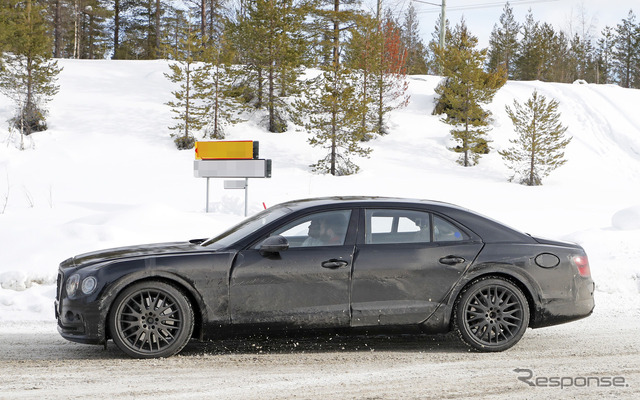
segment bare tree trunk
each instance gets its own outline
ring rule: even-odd
[[[161,30],[160,24],[161,4],[161,0],[156,0],[155,13],[154,18],[155,16],[155,58],[160,58],[161,56],[160,44]]]
[[[114,53],[112,59],[119,59],[119,43],[120,21],[120,14],[121,10],[120,5],[121,5],[120,0],[114,0],[114,25],[113,48]]]
[[[206,13],[207,15],[206,8],[206,0],[201,0],[200,2],[201,16],[201,38],[204,44],[204,39],[206,36],[206,19],[207,21]]]
[[[56,0],[55,3],[54,26],[54,58],[60,58],[62,53],[62,43],[61,10],[62,6],[61,4],[61,0]]]
[[[76,60],[80,58],[80,14],[81,16],[80,7],[80,3],[79,5],[80,0],[75,0],[74,5],[74,49],[73,56]]]

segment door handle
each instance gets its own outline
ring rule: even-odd
[[[346,266],[349,264],[347,261],[335,259],[331,259],[320,263],[323,268],[331,269],[335,269]]]
[[[464,258],[456,256],[450,255],[439,259],[439,262],[446,265],[455,265],[463,263],[466,261]]]

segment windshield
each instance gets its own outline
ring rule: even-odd
[[[229,246],[253,232],[283,216],[291,212],[292,210],[283,206],[277,206],[261,212],[243,221],[221,234],[202,243],[203,246],[211,247],[217,249]]]

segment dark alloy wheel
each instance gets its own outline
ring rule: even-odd
[[[473,348],[481,351],[494,352],[506,350],[516,344],[524,334],[529,323],[529,307],[525,296],[519,288],[507,280],[497,277],[480,278],[462,292],[454,309],[454,318],[456,329],[463,341]]]
[[[136,284],[124,290],[115,300],[109,318],[109,325],[111,334],[115,343],[122,351],[135,358],[149,358],[168,357],[179,352],[188,342],[193,331],[194,323],[193,310],[186,296],[179,290],[173,286],[162,282],[152,281]]]

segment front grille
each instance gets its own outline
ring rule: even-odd
[[[59,301],[61,297],[62,285],[63,275],[61,271],[60,270],[57,276],[56,300],[58,300]]]

